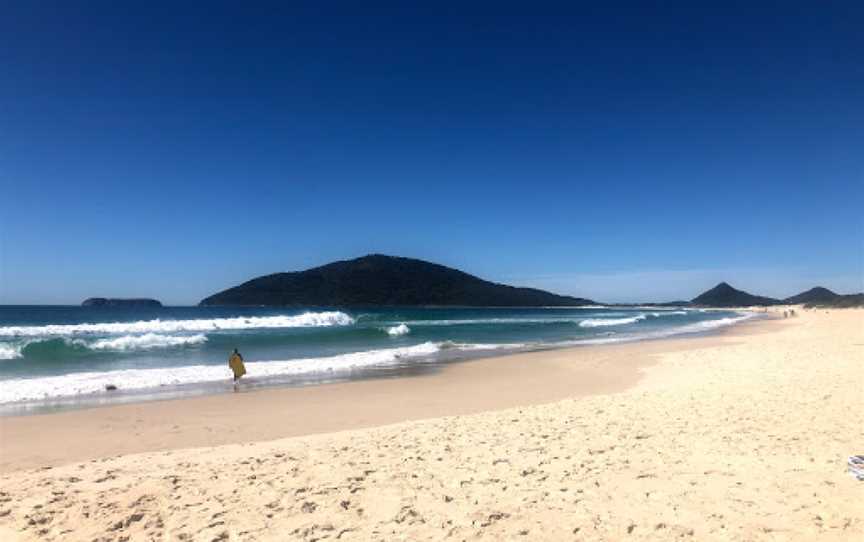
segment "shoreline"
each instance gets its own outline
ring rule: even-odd
[[[657,336],[646,335],[627,338],[607,339],[603,338],[579,339],[557,343],[536,343],[521,348],[465,352],[455,356],[447,353],[440,360],[416,362],[403,365],[375,365],[345,372],[336,372],[331,377],[318,374],[296,377],[247,377],[241,384],[241,392],[250,393],[266,390],[328,385],[374,379],[409,378],[435,373],[457,364],[474,362],[478,360],[573,349],[703,337],[718,336],[742,325],[772,317],[751,307],[739,308],[705,309],[728,312],[733,311],[747,316],[742,320],[710,329],[682,331],[675,329],[661,331]],[[174,386],[112,391],[20,401],[0,404],[0,418],[54,414],[77,410],[84,410],[142,403],[190,399],[235,393],[226,380],[179,384]]]
[[[414,374],[368,378],[304,386],[261,387],[235,393],[220,393],[66,409],[55,412],[0,416],[0,431],[4,442],[0,456],[0,473],[29,468],[51,467],[73,462],[126,454],[261,441],[380,426],[394,423],[555,402],[562,399],[620,392],[632,387],[641,379],[641,371],[664,353],[710,347],[743,334],[770,332],[773,318],[756,318],[707,332],[620,343],[575,346],[484,357],[438,365]],[[67,445],[60,451],[42,437],[47,434]],[[115,438],[123,434],[133,439]]]
[[[459,364],[434,376],[371,382],[312,388],[308,399],[300,401],[295,389],[236,395],[240,401],[214,401],[234,408],[234,419],[201,407],[203,401],[176,401],[181,408],[154,408],[155,403],[138,404],[125,415],[104,408],[20,419],[38,428],[20,445],[30,447],[32,467],[0,472],[0,538],[12,540],[154,540],[371,539],[596,540],[850,540],[864,537],[863,485],[847,473],[846,458],[864,450],[864,432],[855,413],[864,409],[864,310],[803,311],[797,318],[764,320],[712,336],[588,348],[501,358],[491,371],[488,360]],[[265,433],[323,422],[328,412],[351,427],[318,427],[326,432],[270,440]],[[148,420],[168,429],[159,451],[147,451]],[[237,443],[220,445],[193,443],[204,427],[218,430],[216,436]],[[8,435],[4,424],[3,452],[24,434]],[[89,427],[67,427],[75,417],[89,418]],[[241,434],[257,423],[262,434]],[[59,466],[43,464],[52,452]]]

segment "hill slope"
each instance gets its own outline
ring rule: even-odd
[[[833,299],[808,301],[805,305],[805,307],[812,308],[843,308],[864,307],[864,293],[860,293],[856,294],[847,294],[845,295],[837,294]]]
[[[278,273],[260,277],[210,296],[201,301],[200,305],[335,306],[391,305],[417,306],[428,305],[487,306],[566,306],[596,304],[590,300],[558,295],[532,288],[520,288],[489,282],[455,269],[416,259],[378,255],[370,255],[352,260],[339,261],[305,271]]]
[[[787,298],[783,302],[790,304],[826,303],[829,303],[842,296],[826,288],[822,287],[814,287],[809,290]]]
[[[725,282],[721,282],[720,284],[696,297],[691,302],[692,304],[710,307],[735,307],[759,305],[770,305],[781,304],[780,300],[754,295],[734,288]]]

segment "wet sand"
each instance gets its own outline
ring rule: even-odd
[[[107,406],[36,415],[0,417],[0,434],[3,438],[0,472],[28,468],[54,466],[76,461],[141,452],[259,441],[360,428],[451,415],[462,415],[517,406],[552,402],[566,398],[622,391],[638,383],[641,368],[651,364],[658,353],[716,345],[720,335],[624,344],[580,347],[486,358],[446,365],[433,372],[410,377],[373,379],[305,387],[272,388],[178,399]],[[760,332],[764,329],[758,322],[739,326],[735,333]]]
[[[864,484],[845,474],[846,455],[864,452],[864,434],[859,413],[864,406],[864,310],[801,311],[798,318],[738,326],[723,335],[533,353],[457,364],[427,376],[253,392],[2,419],[2,474],[0,478],[0,535],[9,540],[269,540],[273,539],[422,540],[461,539],[597,540],[690,538],[696,540],[852,540],[864,537]]]

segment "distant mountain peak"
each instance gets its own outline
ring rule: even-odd
[[[821,286],[817,286],[810,289],[804,293],[812,293],[827,294],[833,296],[839,295],[838,294],[827,288]]]
[[[709,291],[716,292],[738,292],[741,290],[737,290],[728,283],[724,281],[718,284]]]
[[[726,282],[722,282],[696,297],[690,302],[695,305],[699,305],[711,307],[729,307],[750,306],[757,305],[762,306],[780,304],[779,300],[772,298],[757,296],[741,290],[736,289]]]
[[[785,299],[784,302],[791,304],[829,303],[842,296],[824,287],[818,286]]]

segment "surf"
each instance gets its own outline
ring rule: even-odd
[[[340,311],[328,311],[324,312],[306,312],[298,315],[260,316],[202,319],[176,320],[164,320],[158,319],[143,321],[70,324],[57,324],[38,326],[12,326],[0,327],[0,336],[7,337],[50,336],[69,336],[93,334],[128,334],[194,332],[232,330],[346,326],[354,324],[354,319],[349,315]]]
[[[195,384],[203,384],[229,380],[231,373],[227,365],[194,365],[140,369],[80,372],[63,375],[32,378],[7,379],[0,388],[0,404],[24,401],[43,400],[91,395],[105,392],[109,387],[121,391],[138,391]],[[260,379],[318,374],[342,374],[375,366],[381,367],[412,362],[435,362],[434,355],[444,350],[455,351],[467,351],[498,350],[506,347],[517,348],[523,345],[477,344],[467,344],[448,342],[426,342],[411,346],[354,352],[332,356],[295,359],[291,360],[247,361],[245,365],[251,378]]]

